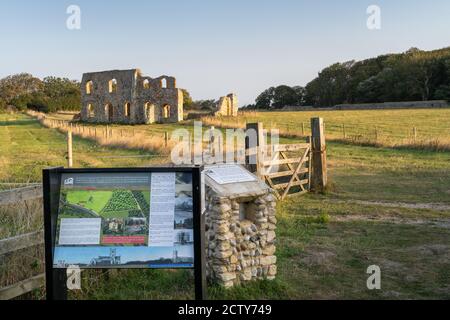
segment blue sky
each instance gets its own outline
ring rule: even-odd
[[[450,46],[450,0],[421,1],[417,0],[340,0],[271,0],[170,0],[135,0],[131,1],[109,0],[40,0],[0,0],[0,77],[19,72],[28,72],[40,77],[51,75],[80,79],[83,72],[138,67],[148,76],[172,75],[177,77],[178,86],[189,90],[194,99],[217,98],[230,92],[238,93],[241,104],[251,103],[262,90],[278,84],[304,85],[315,77],[322,68],[334,62],[365,58],[387,53],[403,52],[413,46],[428,50]],[[382,30],[374,31],[366,29],[367,7],[372,4],[381,6]],[[66,9],[71,3],[81,7],[81,30],[71,31],[66,28]]]
[[[138,261],[155,260],[161,258],[173,258],[173,247],[157,247],[135,246],[114,247],[102,246],[97,246],[95,247],[56,247],[55,252],[54,263],[63,260],[67,263],[72,263],[76,264],[80,263],[89,264],[92,259],[101,256],[109,256],[111,248],[116,248],[116,254],[121,257],[121,263],[125,263],[131,261]],[[193,257],[193,246],[176,246],[179,257]]]

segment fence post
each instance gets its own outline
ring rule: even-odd
[[[312,158],[311,187],[312,191],[317,192],[324,192],[327,185],[327,174],[326,151],[326,142],[325,138],[323,118],[311,118],[311,127],[312,135],[311,139],[312,145],[312,149],[311,154]]]
[[[169,146],[168,145],[169,135],[167,131],[165,131],[164,134],[165,147]]]
[[[72,168],[73,164],[72,144],[72,131],[70,130],[68,130],[67,135],[67,153],[68,167],[71,168]]]
[[[416,143],[417,137],[417,129],[415,126],[413,129],[413,137],[414,143]]]
[[[209,154],[212,158],[213,155],[214,145],[214,133],[215,127],[213,126],[210,127],[209,138],[208,146],[209,148]]]
[[[343,135],[344,141],[346,138],[346,131],[345,124],[342,124]]]
[[[262,152],[261,152],[264,147],[264,134],[263,125],[262,121],[257,123],[247,123],[246,128],[245,148],[246,150],[246,163],[249,171],[255,173],[260,176],[261,172],[261,168],[260,164],[261,160]],[[256,133],[256,136],[253,135],[253,132]]]
[[[305,126],[303,121],[302,123],[302,134],[303,138],[305,135]]]

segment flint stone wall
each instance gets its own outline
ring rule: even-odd
[[[169,123],[178,122],[183,120],[183,94],[182,90],[176,87],[176,78],[164,75],[156,78],[152,78],[142,75],[140,69],[132,69],[130,70],[114,70],[108,71],[87,73],[83,74],[81,85],[82,101],[81,119],[86,122],[101,123],[112,123],[141,124],[158,122],[159,123]],[[113,78],[117,82],[115,91],[110,92],[109,83]],[[126,104],[129,104],[129,114],[126,114]],[[92,84],[90,91],[88,93],[88,83]],[[168,113],[163,111],[167,107]]]
[[[218,186],[206,176],[206,214],[205,218],[207,275],[209,279],[227,288],[248,281],[259,279],[274,280],[277,273],[276,242],[276,200],[271,189],[261,181]],[[245,219],[241,219],[240,205],[245,203],[246,211]]]

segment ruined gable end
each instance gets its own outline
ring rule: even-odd
[[[214,113],[217,116],[237,116],[238,112],[238,101],[237,97],[238,96],[233,93],[231,93],[226,96],[221,97],[218,102],[216,106],[216,109]]]

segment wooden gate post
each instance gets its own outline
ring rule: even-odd
[[[260,157],[262,157],[262,153],[264,146],[264,136],[263,123],[260,122],[256,123],[247,123],[246,128],[246,132],[247,130],[245,141],[246,157],[246,161],[247,167],[250,172],[254,173],[260,177],[261,177],[261,169],[260,162],[264,160]],[[255,139],[249,139],[250,135],[249,134],[253,129],[256,133],[256,142]]]
[[[312,146],[311,155],[312,159],[311,186],[312,191],[317,192],[324,192],[327,185],[327,174],[326,151],[326,142],[324,130],[324,125],[323,118],[311,118],[311,126],[312,134],[311,141]]]

